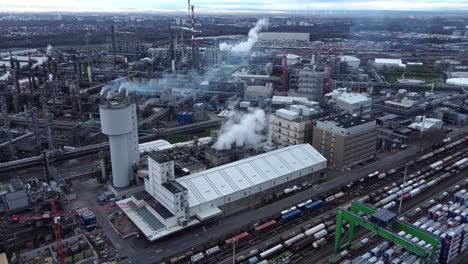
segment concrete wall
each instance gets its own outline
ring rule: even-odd
[[[272,139],[276,142],[283,145],[290,145],[297,144],[310,143],[311,141],[305,139],[306,133],[306,127],[312,129],[307,126],[307,121],[298,122],[292,121],[279,117],[275,115],[270,115],[270,127],[272,135]]]
[[[349,136],[344,136],[320,129],[319,127],[315,127],[313,137],[313,145],[328,161],[328,166],[335,168],[345,168],[367,160],[376,155],[377,131],[375,127],[363,132]]]
[[[335,122],[331,121],[317,121],[317,128],[327,131],[331,133],[336,134],[343,136],[349,136],[367,131],[368,131],[376,127],[376,121],[374,120],[369,122],[345,128],[346,127],[339,127]]]

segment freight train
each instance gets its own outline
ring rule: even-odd
[[[429,165],[407,177],[407,182],[401,184],[393,183],[357,200],[366,203],[374,202],[374,206],[389,209],[396,206],[396,202],[402,194],[404,199],[409,199],[417,195],[426,189],[467,168],[468,160],[466,151],[460,151],[452,155]],[[311,224],[307,224],[298,229],[254,249],[236,258],[236,263],[264,263],[266,259],[283,251],[287,250],[298,252],[307,247],[317,248],[325,244],[328,237],[332,237],[335,230],[334,213],[328,213]],[[282,211],[275,217],[264,222],[249,230],[237,234],[225,240],[223,245],[217,245],[209,248],[192,256],[191,263],[203,263],[204,259],[229,249],[235,242],[236,247],[246,244],[249,239],[256,237],[260,237],[281,225],[287,224],[304,215],[315,211],[324,205],[347,195],[346,192],[341,191],[327,196],[322,200],[308,200]],[[458,140],[414,160],[412,164],[423,162],[436,155],[468,141],[468,136],[463,139]],[[397,174],[396,169],[391,169],[385,172],[374,172],[358,181],[363,182],[375,177],[380,179]],[[441,170],[448,171],[432,179],[432,176],[438,174]],[[285,190],[285,193],[296,192],[295,188],[291,190]],[[351,205],[350,201],[344,208],[349,209]]]

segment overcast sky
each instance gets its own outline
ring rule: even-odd
[[[414,11],[468,11],[468,0],[372,0],[368,1],[360,0],[330,0],[326,1],[312,0],[191,0],[196,10],[206,12],[260,12],[311,13],[315,10],[391,10]],[[187,6],[187,0],[136,0],[132,1],[126,0],[0,0],[0,11],[115,11],[185,11]]]

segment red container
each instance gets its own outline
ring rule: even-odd
[[[275,220],[271,220],[271,221],[265,223],[261,225],[256,227],[255,229],[257,233],[264,233],[270,230],[275,226],[277,222]]]
[[[225,241],[225,246],[231,247],[230,246],[232,245],[233,241],[236,241],[236,244],[238,244],[243,241],[247,239],[249,237],[249,233],[245,232],[244,232],[226,240]]]

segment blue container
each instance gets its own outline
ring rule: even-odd
[[[90,212],[85,212],[81,214],[80,215],[80,221],[83,225],[87,226],[89,225],[96,224],[96,217],[94,213]]]
[[[183,122],[185,125],[190,124],[194,123],[193,122],[193,114],[191,113],[185,113],[184,118],[184,122]]]
[[[314,201],[309,203],[304,206],[305,210],[306,210],[310,211],[318,208],[322,206],[323,205],[323,201],[321,200],[316,200],[318,201]]]
[[[281,216],[281,220],[284,222],[286,222],[296,218],[300,216],[301,215],[301,211],[297,209],[295,210],[294,210]]]
[[[184,114],[182,113],[178,113],[176,116],[176,120],[178,123],[179,124],[183,124],[184,120]]]

